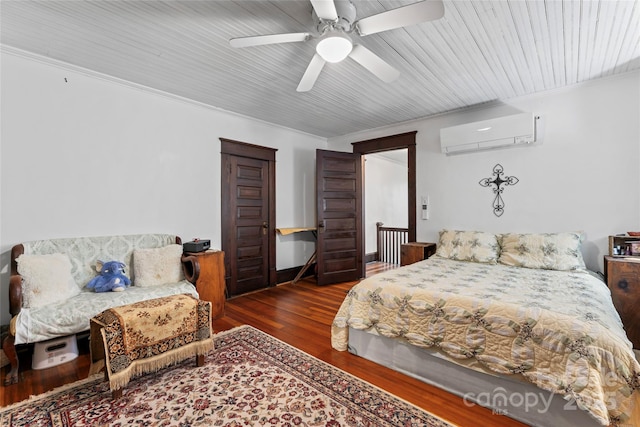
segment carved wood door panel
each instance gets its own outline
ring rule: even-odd
[[[323,150],[316,150],[316,178],[318,230],[317,235],[317,283],[321,285],[361,279],[364,275],[362,235],[362,156],[357,153],[336,152]]]
[[[223,146],[222,162],[223,168],[222,191],[222,240],[225,253],[225,278],[228,296],[233,296],[275,285],[275,200],[274,191],[275,161],[223,152],[226,147],[228,151],[234,151],[227,146]],[[249,152],[245,153],[240,150],[239,154],[251,155],[256,146],[240,145],[233,146]],[[259,150],[258,155],[263,156]]]

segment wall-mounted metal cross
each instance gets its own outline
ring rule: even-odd
[[[496,164],[493,170],[494,179],[486,178],[482,179],[479,183],[481,186],[486,187],[493,185],[493,193],[496,195],[493,202],[493,211],[496,216],[501,216],[504,212],[505,205],[501,195],[505,189],[501,186],[514,185],[520,181],[515,176],[506,177],[502,178],[503,168],[500,164]]]

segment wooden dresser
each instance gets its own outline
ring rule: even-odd
[[[628,337],[632,343],[635,349],[640,349],[640,257],[623,257],[605,256],[604,261],[604,271],[607,284],[611,292],[614,305],[619,313]]]

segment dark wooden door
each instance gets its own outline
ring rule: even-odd
[[[316,150],[317,217],[318,221],[317,244],[317,283],[321,285],[354,280],[364,277],[362,234],[362,156],[357,153],[336,152],[323,150]]]
[[[223,166],[222,195],[222,241],[225,254],[225,279],[228,295],[233,296],[275,285],[275,232],[274,181],[274,173],[275,161],[229,153],[225,153],[223,145],[222,162]],[[251,151],[255,146],[240,145],[232,147]]]

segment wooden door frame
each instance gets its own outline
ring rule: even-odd
[[[359,153],[363,155],[383,152],[406,148],[408,152],[408,220],[408,242],[416,242],[417,211],[416,178],[416,137],[417,131],[410,132],[383,137],[351,143],[353,153]],[[363,186],[365,185],[364,176],[363,178]]]
[[[276,230],[276,169],[275,156],[277,149],[265,147],[224,138],[220,138],[221,144],[221,172],[223,176],[227,167],[226,156],[233,156],[246,157],[268,161],[268,186],[269,190],[268,199],[268,228],[267,230],[269,238],[268,249],[268,286],[271,287],[277,285],[276,262],[276,240],[275,236]],[[222,251],[226,248],[230,247],[230,236],[227,229],[222,225],[224,218],[231,218],[234,213],[229,211],[230,207],[226,201],[230,195],[228,194],[229,188],[224,185],[224,178],[221,182],[222,186],[221,191],[221,231]],[[225,251],[225,271],[230,271],[230,265],[232,258],[235,259],[236,255]],[[227,282],[229,277],[227,272],[225,275],[225,282]]]

